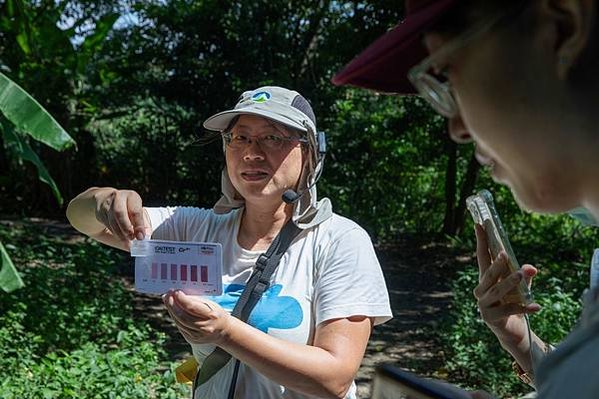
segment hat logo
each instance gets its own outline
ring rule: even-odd
[[[262,103],[266,102],[271,98],[271,94],[268,92],[264,91],[260,91],[252,95],[251,100],[256,103]]]

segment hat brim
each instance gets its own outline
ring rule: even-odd
[[[379,38],[356,57],[331,79],[334,85],[351,85],[388,93],[409,94],[417,93],[407,77],[409,69],[426,57],[428,53],[422,42],[422,36],[457,0],[441,0],[434,2],[410,14],[393,29]]]
[[[224,131],[235,117],[241,115],[254,115],[278,122],[286,126],[299,130],[303,132],[307,132],[307,128],[304,126],[282,115],[265,110],[248,108],[246,109],[230,110],[221,112],[214,115],[205,120],[203,123],[204,128],[214,131]]]

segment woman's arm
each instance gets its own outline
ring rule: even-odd
[[[192,344],[215,343],[235,357],[272,380],[293,390],[306,394],[329,398],[343,398],[349,389],[362,360],[372,328],[373,320],[365,316],[357,316],[326,321],[316,327],[313,345],[303,345],[282,340],[271,336],[231,316],[217,304],[195,296],[188,296],[179,290],[165,295],[164,300],[170,313],[186,340]]]
[[[529,342],[528,331],[524,317],[524,314],[539,312],[540,306],[535,303],[524,306],[517,303],[504,303],[503,298],[516,290],[522,279],[526,280],[529,286],[537,271],[532,265],[523,265],[520,271],[511,273],[508,267],[505,254],[501,254],[492,262],[484,230],[476,224],[477,254],[480,274],[479,279],[479,284],[474,290],[474,294],[478,301],[481,316],[491,331],[495,334],[503,348],[508,351],[525,372],[532,374],[531,352],[531,344],[538,347],[541,352],[547,352],[548,346],[535,333],[531,331],[532,342]]]
[[[92,187],[75,197],[68,205],[66,215],[69,221],[76,229],[94,239],[108,245],[128,251],[130,247],[130,241],[135,238],[142,239],[147,235],[151,235],[151,226],[149,218],[143,209],[141,197],[133,190],[119,190],[109,187]]]

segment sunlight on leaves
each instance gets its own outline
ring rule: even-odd
[[[35,139],[47,145],[56,150],[60,151],[75,145],[75,141],[70,136],[46,110],[34,99],[18,85],[0,72],[0,112],[4,114],[8,120],[15,125],[17,129],[30,135]]]

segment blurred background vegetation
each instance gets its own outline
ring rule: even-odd
[[[177,0],[119,1],[0,0],[0,71],[33,95],[71,135],[78,145],[60,153],[28,137],[22,137],[40,157],[66,201],[93,184],[138,190],[148,205],[181,204],[210,207],[219,196],[223,160],[220,141],[206,142],[200,123],[214,112],[233,106],[241,91],[264,85],[281,85],[300,91],[313,104],[319,127],[328,134],[330,150],[318,194],[330,197],[337,212],[356,220],[369,231],[376,243],[390,245],[401,236],[417,235],[447,242],[470,253],[474,247],[472,225],[465,212],[464,198],[484,186],[492,191],[520,262],[532,262],[542,269],[533,289],[545,309],[542,316],[532,318],[535,331],[552,342],[558,342],[575,322],[597,233],[567,218],[532,215],[519,210],[508,190],[493,183],[486,172],[479,169],[469,146],[457,146],[447,139],[444,121],[417,98],[400,98],[330,85],[331,76],[364,47],[399,21],[403,12],[403,0],[346,1],[304,0],[185,1]],[[172,387],[172,373],[160,348],[163,337],[147,325],[130,317],[129,294],[120,287],[114,267],[123,257],[89,242],[73,247],[40,231],[10,223],[0,224],[0,237],[24,278],[36,273],[25,288],[0,297],[0,397],[175,397],[181,392]],[[453,279],[454,303],[440,334],[446,346],[448,379],[464,386],[487,388],[505,397],[527,390],[511,374],[508,357],[479,320],[471,293],[478,279],[473,264]],[[6,140],[0,138],[0,217],[13,221],[34,217],[63,220],[65,204],[60,204],[49,185],[39,181],[35,165],[25,162]]]

